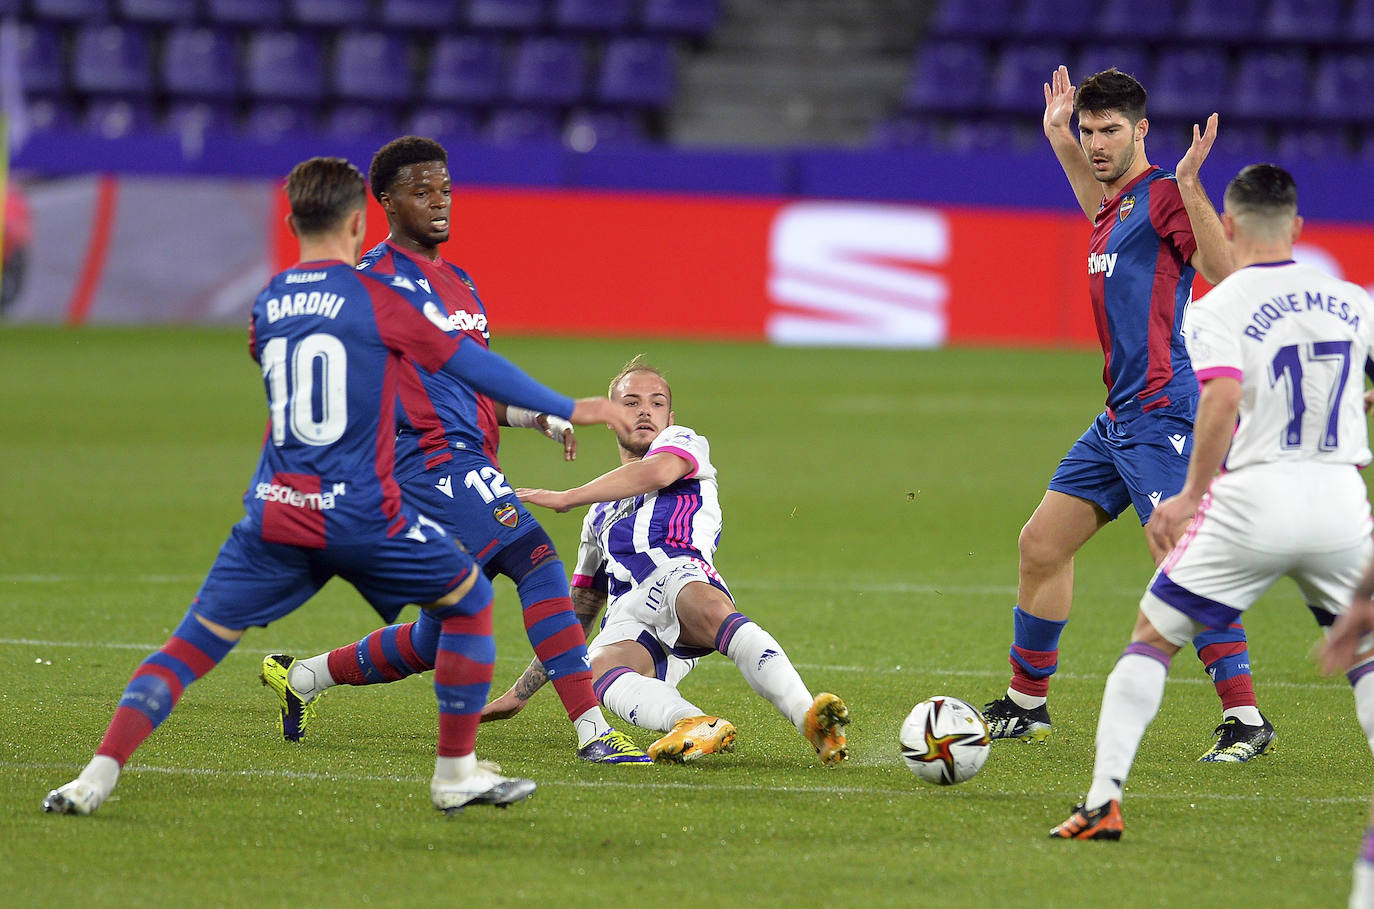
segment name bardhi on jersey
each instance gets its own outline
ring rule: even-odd
[[[1090,254],[1087,258],[1088,274],[1092,275],[1105,272],[1108,277],[1112,276],[1119,253],[1104,253],[1102,254]]]
[[[423,307],[423,313],[429,320],[442,330],[447,331],[479,331],[485,338],[489,338],[487,318],[484,313],[471,313],[465,310],[460,310],[450,314],[445,314],[441,308],[433,301],[426,301]]]
[[[313,283],[323,280],[327,277],[327,273],[323,271],[315,271],[311,272],[299,272],[287,274],[284,279],[284,283],[289,284],[294,284]]]
[[[284,294],[278,298],[271,298],[265,304],[267,320],[271,324],[283,318],[304,315],[315,315],[333,319],[337,317],[345,301],[344,296],[335,293],[314,291],[307,293]]]
[[[344,495],[346,491],[346,483],[335,483],[331,492],[303,492],[285,484],[261,482],[255,486],[255,498],[266,502],[277,502],[312,511],[334,510],[336,497]]]
[[[1261,341],[1274,324],[1285,318],[1288,313],[1299,315],[1317,312],[1329,314],[1350,325],[1351,331],[1358,330],[1360,321],[1359,315],[1352,311],[1350,304],[1331,295],[1308,291],[1300,295],[1295,293],[1275,297],[1258,307],[1250,316],[1251,323],[1243,329],[1244,335],[1256,341]]]

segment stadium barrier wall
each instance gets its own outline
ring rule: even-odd
[[[943,344],[1093,346],[1097,337],[1087,300],[1085,217],[1065,212],[845,201],[459,186],[454,192],[453,235],[445,255],[471,273],[499,333],[699,337],[829,346],[937,347]],[[35,182],[29,189],[35,227],[29,279],[7,316],[13,320],[81,323],[241,322],[268,274],[292,263],[296,245],[285,225],[285,200],[277,181],[89,176]],[[1298,255],[1361,284],[1374,285],[1374,225],[1308,224]],[[386,223],[378,205],[370,204],[368,245],[385,237]]]
[[[947,344],[1094,346],[1097,338],[1086,296],[1087,220],[1075,210],[1052,155],[1032,155],[1000,162],[855,152],[681,154],[661,149],[582,155],[551,146],[527,151],[450,144],[451,171],[465,183],[455,188],[454,233],[445,255],[471,272],[498,332],[721,338],[832,346],[932,347]],[[91,323],[240,322],[269,273],[290,263],[296,245],[286,229],[279,174],[310,153],[340,154],[366,162],[376,143],[281,149],[235,158],[213,142],[194,160],[171,139],[96,144],[115,154],[102,162],[85,144],[27,174],[34,233],[26,283],[5,317],[18,321]],[[1374,224],[1312,217],[1302,185],[1309,224],[1298,254],[1350,280],[1374,286]],[[385,221],[376,205],[371,206],[369,244],[385,236]],[[231,176],[198,176],[206,156],[216,156]],[[797,185],[832,188],[834,197],[779,191]],[[1214,177],[1238,169],[1221,157],[1207,164]],[[131,148],[142,148],[147,158],[124,161]],[[32,165],[36,138],[20,158]],[[1033,204],[1051,194],[1059,205]]]

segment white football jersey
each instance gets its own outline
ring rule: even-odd
[[[1183,329],[1190,358],[1200,382],[1222,375],[1241,380],[1243,392],[1239,421],[1225,464],[1227,471],[1258,463],[1306,461],[1364,466],[1371,460],[1363,402],[1365,366],[1374,343],[1374,305],[1363,287],[1332,277],[1311,266],[1289,261],[1247,266],[1236,271],[1188,309]]]
[[[639,496],[592,506],[584,520],[574,580],[575,586],[586,586],[599,570],[606,571],[610,596],[618,596],[674,559],[688,557],[711,565],[721,534],[722,518],[715,472],[707,439],[685,426],[672,425],[655,437],[645,456],[669,451],[694,465],[687,475],[665,488]]]

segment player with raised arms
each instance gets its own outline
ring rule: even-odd
[[[1282,575],[1294,578],[1319,626],[1328,627],[1347,609],[1373,549],[1369,496],[1359,469],[1370,462],[1363,376],[1374,345],[1374,304],[1364,289],[1292,260],[1292,247],[1301,230],[1295,182],[1281,167],[1258,163],[1243,169],[1226,187],[1222,225],[1238,269],[1188,310],[1184,335],[1201,388],[1191,457],[1182,491],[1158,504],[1147,530],[1153,548],[1168,553],[1145,590],[1131,640],[1106,680],[1098,723],[1092,784],[1082,804],[1049,834],[1058,839],[1120,839],[1124,785],[1144,733],[1160,707],[1171,657],[1206,630],[1230,627]],[[1345,651],[1342,661],[1352,683],[1359,720],[1374,746],[1374,654],[1365,643]],[[1192,154],[1205,155],[1206,141],[1195,130]]]
[[[365,228],[366,183],[357,168],[341,158],[313,158],[294,167],[286,182],[290,227],[300,242],[300,262],[272,279],[251,308],[249,351],[261,368],[269,416],[258,467],[244,497],[245,517],[233,527],[190,608],[166,644],[135,669],[96,753],[76,779],[49,793],[42,806],[50,812],[90,815],[108,798],[131,754],[171,712],[186,687],[213,669],[252,626],[263,626],[295,610],[335,574],[350,582],[385,620],[392,621],[406,604],[419,603],[441,626],[434,679],[439,711],[437,756],[429,790],[434,806],[447,812],[471,804],[503,805],[522,800],[536,788],[532,781],[501,776],[475,758],[475,736],[493,672],[492,588],[470,557],[440,525],[403,502],[393,473],[396,399],[400,374],[409,362],[429,372],[446,371],[493,397],[583,424],[608,422],[628,432],[627,417],[602,397],[574,401],[533,381],[502,358],[465,337],[442,333],[384,281],[355,270]]]
[[[515,584],[529,641],[554,685],[576,733],[578,757],[595,763],[648,764],[648,755],[606,721],[594,694],[584,632],[573,610],[566,574],[552,540],[515,495],[498,463],[499,424],[536,428],[563,443],[569,461],[576,454],[572,427],[558,416],[500,404],[463,379],[408,363],[399,371],[400,404],[396,473],[404,500],[444,525],[472,553],[488,578],[505,575]],[[485,348],[489,341],[488,314],[468,273],[442,258],[439,247],[450,237],[451,183],[445,148],[431,139],[408,135],[388,143],[374,155],[369,174],[372,193],[386,212],[390,233],[386,240],[364,256],[359,269],[381,279],[445,332]],[[298,741],[316,712],[316,698],[333,685],[366,685],[395,681],[433,668],[441,629],[432,614],[422,612],[417,621],[382,627],[358,641],[301,660],[279,653],[264,658],[262,678],[277,695],[284,738]]]
[[[1086,263],[1092,308],[1104,356],[1103,378],[1108,390],[1105,410],[1072,446],[1058,466],[1041,501],[1020,533],[1017,603],[1013,610],[1012,675],[1006,694],[983,708],[992,737],[1042,741],[1052,732],[1047,703],[1050,679],[1058,668],[1059,640],[1072,608],[1074,558],[1079,548],[1131,505],[1143,526],[1149,523],[1156,503],[1176,492],[1184,483],[1198,389],[1179,330],[1189,301],[1195,270],[1215,284],[1234,268],[1218,219],[1197,177],[1201,161],[1193,152],[1180,161],[1175,175],[1150,164],[1146,157],[1146,91],[1134,77],[1112,69],[1089,76],[1076,90],[1063,65],[1044,86],[1044,130],[1081,207],[1093,224]],[[1216,742],[1200,759],[1210,762],[1243,762],[1271,748],[1276,734],[1256,705],[1246,634],[1240,622],[1206,631],[1193,642],[1222,702],[1222,723],[1215,729]],[[1216,114],[1208,120],[1204,140],[1208,148],[1216,137]],[[1077,114],[1077,136],[1069,124]],[[1157,564],[1164,553],[1150,551]]]

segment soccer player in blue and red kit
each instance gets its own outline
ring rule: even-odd
[[[1149,163],[1144,152],[1146,91],[1135,78],[1113,69],[1090,76],[1076,90],[1062,65],[1045,86],[1044,130],[1093,229],[1086,262],[1094,316],[1105,359],[1106,408],[1061,461],[1042,500],[1020,534],[1018,594],[1010,659],[1013,675],[1006,694],[983,708],[993,737],[1043,741],[1051,731],[1047,702],[1049,679],[1058,667],[1058,640],[1072,608],[1073,555],[1099,530],[1133,504],[1142,525],[1149,522],[1154,506],[1182,489],[1189,459],[1198,387],[1180,332],[1196,271],[1215,284],[1234,270],[1219,220],[1198,180],[1198,169],[1216,135],[1216,115],[1173,175]],[[1223,717],[1212,748],[1201,757],[1207,762],[1243,762],[1272,748],[1276,734],[1256,705],[1246,637],[1239,621],[1227,628],[1198,635],[1194,643],[1222,701]],[[1069,127],[1072,114],[1078,116],[1078,136]],[[1166,553],[1151,551],[1156,562]]]
[[[471,552],[489,579],[504,574],[515,584],[529,641],[561,699],[578,738],[578,757],[597,763],[648,764],[648,755],[606,721],[594,692],[584,631],[573,609],[567,578],[552,540],[516,496],[497,463],[498,423],[539,428],[572,446],[571,427],[557,417],[497,403],[470,383],[445,373],[431,374],[410,363],[402,369],[399,383],[401,406],[396,472],[405,501],[441,522]],[[390,142],[376,153],[369,171],[372,192],[387,213],[390,237],[363,257],[360,270],[383,279],[421,313],[449,333],[486,348],[489,332],[486,310],[466,272],[441,258],[439,248],[450,236],[451,194],[446,149],[431,139],[408,135]],[[285,738],[297,741],[314,714],[315,698],[333,684],[364,685],[394,681],[433,668],[440,627],[431,615],[423,612],[418,621],[384,627],[356,642],[301,660],[282,653],[264,659],[262,679],[277,693]]]
[[[132,752],[165,720],[187,686],[217,666],[250,626],[263,626],[295,610],[336,574],[351,582],[382,617],[391,621],[408,603],[418,603],[440,626],[434,681],[439,710],[438,748],[430,790],[434,806],[447,812],[471,804],[501,805],[522,800],[535,788],[532,781],[501,777],[475,759],[475,735],[492,676],[491,586],[470,557],[442,527],[403,501],[393,471],[398,378],[406,367],[449,372],[492,396],[581,423],[609,422],[626,432],[629,422],[603,397],[573,401],[540,385],[478,343],[440,331],[381,279],[354,271],[365,228],[366,185],[361,173],[343,158],[313,158],[295,167],[287,180],[291,228],[300,241],[300,263],[273,278],[254,303],[250,324],[250,353],[261,366],[270,415],[258,467],[244,498],[246,516],[234,526],[189,610],[167,643],[136,668],[94,757],[77,778],[48,794],[43,807],[48,811],[88,816],[107,799]]]

